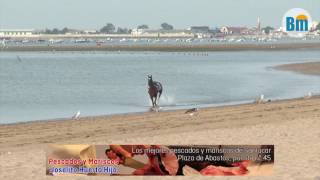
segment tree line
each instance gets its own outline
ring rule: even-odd
[[[106,25],[101,28],[99,32],[102,33],[114,34],[112,33],[120,34],[124,34],[131,33],[132,29],[124,28],[119,27],[116,29],[115,25],[111,23],[107,23]],[[172,30],[174,29],[173,25],[171,25],[167,23],[162,23],[161,25],[161,29],[164,30]],[[149,29],[149,26],[145,24],[144,24],[137,26],[137,29]]]
[[[115,28],[117,27],[114,24],[110,23],[106,23],[106,25],[105,25],[96,32],[98,33],[117,34],[130,34],[132,31],[132,29],[120,27]],[[55,28],[51,29],[48,29],[48,28],[42,33],[49,34],[64,34],[72,32],[76,31],[75,30],[72,30],[66,27],[62,29]],[[174,29],[173,25],[171,25],[167,23],[162,23],[161,25],[161,29],[164,30],[172,30]],[[149,26],[145,24],[144,24],[137,26],[137,29],[149,29]],[[84,31],[77,31],[79,33],[84,33]]]
[[[57,28],[53,28],[52,30],[47,28],[45,29],[44,33],[47,34],[65,34],[71,30],[66,27],[62,29],[61,30]]]

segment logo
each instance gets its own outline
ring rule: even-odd
[[[290,36],[296,37],[300,37],[306,35],[309,31],[311,27],[312,23],[312,20],[310,15],[306,10],[299,8],[293,8],[286,12],[284,16],[283,15],[282,26],[283,31],[287,33]]]

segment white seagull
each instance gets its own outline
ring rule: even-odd
[[[312,97],[312,93],[310,92],[303,98],[308,99]]]
[[[256,98],[256,103],[259,104],[264,102],[264,95],[262,94],[261,93],[260,97]]]
[[[76,112],[76,114],[71,118],[74,119],[79,119],[80,115],[80,110]]]

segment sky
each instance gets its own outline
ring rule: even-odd
[[[10,29],[14,28],[27,29],[63,28],[64,27],[89,30],[99,29],[107,23],[111,22],[117,27],[123,27],[134,28],[141,24],[147,24],[150,28],[155,29],[159,28],[161,23],[166,22],[173,25],[177,29],[187,28],[193,25],[206,25],[211,27],[228,26],[256,26],[257,21],[257,17],[260,17],[263,27],[269,25],[275,27],[280,27],[283,15],[291,8],[302,8],[308,11],[311,15],[313,20],[320,21],[320,0],[0,0],[0,29]]]

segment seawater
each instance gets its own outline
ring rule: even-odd
[[[309,92],[320,93],[320,77],[300,74],[292,72],[274,70],[272,67],[281,64],[320,61],[320,51],[259,51],[211,52],[207,53],[199,52],[58,52],[0,52],[0,123],[11,123],[46,119],[69,118],[79,110],[82,116],[100,115],[148,111],[151,104],[147,92],[147,75],[153,75],[153,79],[162,83],[164,91],[160,101],[160,106],[164,109],[172,109],[194,107],[213,106],[246,102],[252,102],[259,94],[264,94],[267,99],[281,99],[301,97]]]

